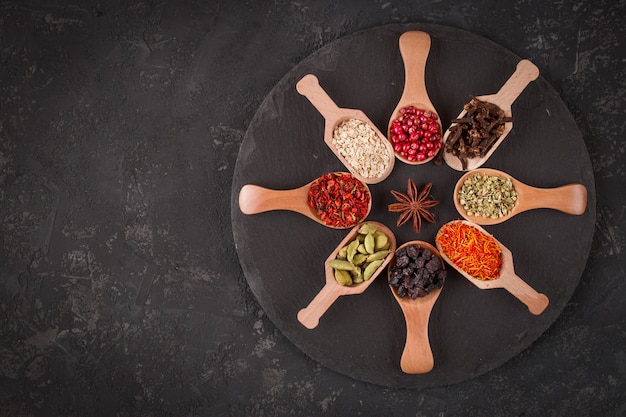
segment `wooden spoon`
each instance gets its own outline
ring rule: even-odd
[[[531,81],[535,80],[539,75],[539,70],[530,60],[521,60],[517,65],[516,70],[500,89],[496,94],[478,96],[477,99],[497,105],[504,113],[506,117],[512,117],[512,113],[511,106]],[[482,157],[468,158],[466,170],[468,171],[479,167],[484,164],[501,144],[512,129],[513,122],[506,122],[503,134],[499,137],[486,154]],[[443,157],[447,164],[452,168],[459,171],[464,171],[462,164],[458,157],[444,151]],[[444,132],[443,143],[446,143],[447,139],[450,134],[450,127]],[[463,118],[468,111],[464,110],[456,117],[459,119]],[[451,127],[457,124],[452,123]]]
[[[438,115],[438,114],[428,95],[425,83],[425,70],[427,58],[430,50],[431,40],[429,34],[419,31],[410,31],[402,34],[399,39],[399,49],[404,62],[405,76],[405,80],[404,89],[400,99],[390,118],[387,133],[387,137],[391,139],[390,130],[393,121],[397,119],[401,114],[400,109],[412,105],[417,109],[421,109]],[[397,153],[394,154],[402,162],[413,165],[423,164],[432,160],[436,155],[420,161],[411,161]],[[439,116],[437,122],[439,126],[439,132],[442,133],[442,126]]]
[[[330,261],[336,258],[338,251],[347,244],[357,235],[360,228],[364,223],[356,226],[351,230],[325,261],[325,270],[326,282],[322,289],[314,298],[307,307],[300,310],[297,315],[298,320],[309,329],[315,328],[319,323],[321,317],[336,300],[340,296],[346,295],[361,294],[366,290],[394,256],[396,245],[396,240],[394,235],[391,230],[384,225],[378,222],[368,221],[366,223],[375,225],[378,231],[383,232],[388,238],[390,243],[389,248],[390,252],[384,260],[384,261],[371,278],[360,283],[349,286],[345,286],[338,283],[335,278],[333,269],[329,264]]]
[[[585,212],[587,203],[587,189],[581,184],[570,184],[554,188],[538,188],[527,185],[507,174],[498,170],[486,168],[481,168],[468,172],[459,179],[455,187],[453,199],[457,210],[462,217],[474,223],[481,225],[493,225],[503,222],[516,215],[525,211],[534,209],[543,208],[555,209],[568,214],[575,215],[581,215]],[[509,213],[510,214],[497,218],[488,218],[479,216],[469,215],[465,210],[461,204],[458,197],[460,191],[466,179],[477,174],[487,175],[492,176],[496,175],[501,177],[510,179],[518,195],[516,204]]]
[[[403,312],[406,324],[406,340],[400,363],[401,369],[408,374],[421,374],[429,372],[434,368],[434,357],[429,343],[428,326],[431,311],[441,292],[442,288],[433,290],[423,297],[419,297],[415,299],[408,297],[399,297],[396,288],[390,285],[391,291]],[[445,265],[443,259],[436,248],[427,242],[419,241],[410,241],[398,247],[398,250],[407,246],[417,244],[421,250],[428,249],[439,257],[443,268]],[[388,279],[391,279],[390,269],[395,263],[395,256],[388,268]]]
[[[395,160],[393,148],[390,143],[382,133],[370,119],[369,119],[362,110],[342,108],[338,107],[321,86],[317,77],[311,73],[303,77],[296,85],[297,91],[308,99],[321,114],[325,119],[324,141],[332,151],[352,174],[364,183],[369,184],[379,183],[389,176],[393,169]],[[350,119],[357,119],[366,123],[374,130],[387,149],[387,166],[384,172],[378,177],[365,177],[351,164],[342,156],[337,148],[333,143],[333,137],[334,129],[341,123]]]
[[[535,315],[541,314],[549,304],[549,300],[547,296],[535,290],[518,276],[514,272],[513,258],[510,250],[494,238],[502,250],[502,263],[499,277],[492,280],[480,280],[475,278],[453,263],[442,248],[438,239],[442,229],[440,229],[436,238],[436,244],[442,258],[463,276],[480,289],[504,288],[510,293],[527,306],[530,312]],[[484,234],[493,237],[480,226],[464,220],[456,220],[452,222],[462,222],[475,228]]]
[[[247,184],[242,187],[239,194],[239,207],[244,214],[256,214],[268,211],[277,210],[285,210],[299,213],[321,224],[330,228],[341,229],[345,229],[351,226],[341,227],[337,227],[330,225],[326,225],[324,221],[318,216],[317,212],[308,205],[308,194],[311,185],[320,179],[318,178],[305,185],[296,189],[284,190],[275,190],[262,187],[257,185]],[[372,202],[371,193],[366,183],[364,185],[370,197],[367,212],[363,218],[367,218],[371,210]]]

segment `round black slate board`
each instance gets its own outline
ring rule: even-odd
[[[577,125],[556,92],[541,77],[527,87],[513,105],[514,129],[485,166],[502,170],[523,182],[538,187],[554,187],[570,183],[582,183],[588,190],[588,210],[581,216],[571,216],[552,210],[542,209],[524,213],[502,224],[484,227],[512,251],[517,274],[551,301],[543,315],[533,316],[524,305],[503,289],[479,290],[452,269],[430,319],[429,332],[436,367],[426,375],[406,375],[398,367],[405,340],[405,320],[382,274],[362,295],[340,297],[321,318],[318,328],[308,330],[297,321],[297,312],[308,304],[324,285],[324,260],[348,231],[328,229],[297,213],[278,211],[246,216],[238,208],[238,195],[242,186],[249,183],[275,189],[289,189],[298,187],[327,172],[345,169],[323,142],[324,120],[309,101],[295,90],[296,81],[312,72],[339,107],[362,109],[383,132],[404,86],[404,68],[398,49],[398,35],[407,30],[422,30],[431,34],[432,44],[426,70],[426,85],[432,101],[441,116],[445,129],[472,95],[494,94],[513,72],[520,58],[489,40],[458,29],[427,24],[399,24],[370,29],[349,35],[321,48],[292,69],[272,90],[254,117],[245,136],[236,165],[232,189],[232,223],[237,252],[249,286],[270,319],[302,351],[325,366],[359,380],[387,386],[419,388],[452,384],[478,376],[500,365],[527,349],[558,317],[579,282],[588,257],[594,229],[595,209],[595,190],[590,159]],[[393,172],[383,183],[372,185],[373,205],[369,220],[381,221],[394,231],[399,245],[414,238],[431,242],[441,224],[460,217],[453,205],[452,190],[461,173],[443,165],[410,166],[397,161]],[[417,235],[408,224],[396,228],[397,215],[387,212],[387,205],[394,201],[389,190],[405,190],[409,177],[420,187],[432,181],[432,196],[442,203],[433,209],[437,224],[426,223]]]

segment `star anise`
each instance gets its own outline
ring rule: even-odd
[[[432,183],[428,183],[419,191],[412,179],[408,178],[408,192],[405,194],[392,190],[391,192],[398,202],[389,205],[387,209],[391,212],[396,212],[400,213],[397,223],[398,228],[410,219],[412,223],[412,226],[416,233],[419,233],[422,223],[422,218],[431,223],[435,223],[435,217],[427,210],[440,202],[429,197]]]

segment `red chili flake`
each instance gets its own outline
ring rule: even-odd
[[[324,175],[317,179],[310,187],[308,195],[308,205],[312,208],[317,211],[318,216],[323,220],[326,225],[339,228],[345,228],[354,226],[364,220],[368,213],[370,201],[370,196],[368,188],[359,180],[349,173],[333,172]]]

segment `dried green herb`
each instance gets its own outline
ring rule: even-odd
[[[464,182],[459,192],[458,197],[460,203],[468,215],[487,218],[499,218],[509,214],[517,202],[517,194],[511,180],[497,175],[476,174],[467,178]]]

